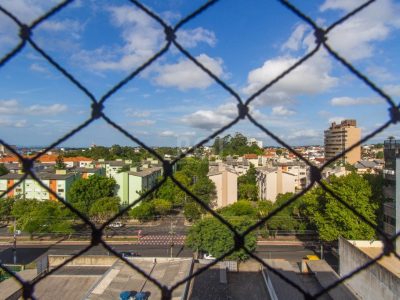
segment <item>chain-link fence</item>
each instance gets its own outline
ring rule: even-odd
[[[242,99],[236,91],[194,57],[191,53],[180,44],[175,36],[181,27],[207,10],[210,10],[217,0],[207,2],[181,20],[174,26],[170,26],[161,17],[138,1],[130,0],[131,4],[135,6],[157,22],[164,30],[166,42],[164,46],[148,60],[115,85],[102,96],[97,98],[67,70],[38,45],[32,37],[32,32],[44,22],[71,4],[74,0],[65,0],[28,25],[22,22],[11,12],[0,5],[0,11],[15,22],[19,28],[19,36],[20,40],[17,46],[0,59],[0,69],[17,56],[24,47],[30,46],[77,88],[83,92],[91,102],[92,113],[90,118],[31,158],[25,158],[18,153],[5,141],[0,138],[0,143],[4,145],[8,150],[18,157],[23,167],[24,174],[20,180],[11,186],[0,197],[4,196],[15,188],[29,176],[35,180],[46,190],[61,202],[91,228],[91,241],[89,245],[33,283],[22,280],[18,275],[1,263],[0,268],[16,279],[22,285],[24,298],[34,298],[34,291],[35,285],[96,245],[102,244],[105,248],[156,285],[161,291],[163,299],[171,299],[172,293],[175,289],[205,271],[237,250],[242,249],[251,257],[269,269],[286,282],[291,285],[304,295],[306,299],[312,299],[320,297],[356,274],[374,264],[385,255],[393,254],[400,260],[399,255],[395,252],[394,243],[400,232],[392,237],[388,236],[371,221],[337,195],[321,179],[321,173],[329,164],[342,157],[348,152],[370,139],[391,125],[400,121],[400,110],[391,97],[332,48],[329,44],[328,34],[336,27],[350,19],[376,0],[370,0],[350,12],[326,28],[320,27],[314,20],[288,1],[280,0],[281,4],[309,25],[314,30],[315,40],[314,48],[290,67],[246,99]],[[249,105],[260,95],[268,90],[283,78],[317,53],[321,48],[325,49],[329,54],[386,101],[389,107],[389,116],[386,122],[346,150],[325,162],[319,169],[253,117],[249,111]],[[310,170],[311,182],[306,188],[242,233],[237,232],[231,224],[208,206],[174,177],[172,167],[187,155],[225,131],[245,118],[279,144],[286,148],[300,160],[309,166]],[[238,114],[233,120],[210,135],[171,162],[165,160],[153,149],[113,121],[103,112],[104,104],[110,97],[168,51],[171,45],[175,46],[183,55],[209,76],[232,96],[237,102]],[[316,294],[311,295],[294,282],[269,266],[266,262],[249,251],[245,246],[244,240],[246,236],[299,198],[312,188],[315,184],[319,184],[323,190],[334,198],[357,216],[360,220],[374,229],[382,238],[384,245],[383,252],[369,262],[331,284]],[[145,149],[162,162],[164,171],[163,179],[139,198],[121,211],[98,228],[83,214],[59,196],[39,179],[32,170],[33,163],[48,151],[59,145],[98,119],[102,119],[125,136]],[[136,204],[160,187],[169,177],[179,188],[192,198],[209,213],[231,230],[234,238],[234,247],[229,251],[211,263],[198,269],[191,275],[177,282],[170,288],[147,274],[133,263],[124,258],[105,242],[102,238],[105,227],[121,216]]]

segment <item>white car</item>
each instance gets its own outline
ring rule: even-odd
[[[209,260],[215,260],[216,258],[211,255],[213,254],[204,254],[203,258]]]
[[[114,222],[110,224],[109,227],[115,228],[119,228],[123,226],[124,225],[120,222]]]

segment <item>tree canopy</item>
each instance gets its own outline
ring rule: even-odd
[[[347,239],[372,239],[375,235],[375,230],[363,221],[356,215],[328,193],[324,191],[321,187],[317,187],[306,194],[302,198],[303,204],[301,209],[304,216],[308,218],[311,225],[315,227],[319,233],[320,238],[325,241],[332,241],[338,239],[339,235]],[[326,183],[332,191],[372,223],[376,225],[376,214],[378,207],[377,202],[372,200],[373,193],[369,181],[354,172],[346,176],[339,177],[331,176]]]
[[[119,212],[120,204],[120,199],[117,197],[105,197],[95,200],[94,202],[91,206],[89,212],[91,218],[94,222],[103,223],[115,215]]]
[[[247,172],[243,175],[238,177],[238,199],[242,199],[246,200],[257,201],[259,197],[258,186],[257,188],[256,177],[256,170],[253,164],[250,164],[250,166]]]
[[[69,202],[75,207],[88,216],[90,213],[90,208],[98,199],[106,197],[113,197],[115,189],[116,183],[114,179],[105,177],[99,176],[95,174],[91,176],[87,179],[79,179],[75,181],[71,186],[68,196]]]
[[[234,247],[234,234],[223,224],[218,220],[212,217],[208,217],[200,221],[199,221],[190,229],[187,237],[186,244],[195,251],[200,251],[204,253],[209,253],[215,257],[220,257]],[[245,217],[235,217],[237,218],[227,219],[238,232],[244,232],[252,223],[251,218]],[[252,232],[245,237],[245,245],[249,251],[254,251],[256,247],[256,236],[254,232]],[[226,258],[228,259],[241,260],[245,260],[250,256],[242,249],[234,252]]]
[[[214,154],[223,156],[234,155],[239,155],[241,156],[245,154],[256,154],[260,155],[263,154],[263,149],[259,148],[256,144],[248,144],[248,140],[247,137],[240,133],[237,133],[233,136],[227,135],[222,138],[218,137],[215,138],[212,148],[213,147]]]
[[[69,234],[73,232],[71,220],[68,219],[68,210],[59,203],[52,200],[40,201],[29,199],[26,200],[20,199],[15,201],[11,213],[16,219],[18,229],[29,233],[31,237],[35,234]]]
[[[0,176],[4,175],[9,173],[9,170],[3,165],[5,164],[0,163]]]

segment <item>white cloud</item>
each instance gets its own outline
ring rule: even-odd
[[[291,72],[268,90],[257,98],[257,104],[265,105],[289,103],[293,100],[293,96],[315,94],[324,92],[337,84],[337,79],[329,74],[331,70],[331,60],[323,53],[318,53]],[[249,72],[248,76],[247,85],[243,91],[248,95],[255,93],[262,87],[274,79],[298,61],[301,57],[281,56],[276,58],[268,60],[260,67]]]
[[[131,108],[128,108],[124,110],[124,114],[128,117],[137,118],[142,118],[147,117],[151,114],[150,113],[149,111],[141,111],[135,110]]]
[[[332,30],[328,35],[328,43],[342,55],[348,59],[355,60],[371,57],[375,53],[374,43],[387,39],[391,31],[395,28],[400,28],[400,21],[398,17],[400,13],[400,9],[399,5],[390,0],[381,0],[373,3]],[[348,12],[363,3],[363,0],[352,1],[338,0],[328,0],[320,7],[320,11],[337,10],[344,12]]]
[[[59,21],[47,20],[40,24],[39,29],[44,30],[51,32],[58,32],[65,31],[72,32],[70,31],[76,32],[80,32],[84,29],[84,25],[78,21],[69,19],[64,19],[66,20]]]
[[[111,15],[111,20],[114,26],[121,28],[123,44],[122,45],[111,47],[100,47],[94,50],[82,50],[74,56],[75,60],[84,64],[96,71],[116,70],[121,71],[129,71],[141,65],[161,49],[166,42],[164,30],[156,21],[141,10],[130,5],[128,6],[118,6],[108,7],[108,11]],[[201,27],[191,29],[182,29],[178,31],[177,35],[179,39],[185,47],[195,47],[200,43],[204,43],[213,46],[216,42],[215,34],[211,31],[205,29]]]
[[[27,121],[23,119],[18,120],[6,119],[2,118],[1,120],[0,118],[0,127],[8,127],[21,128],[26,127]]]
[[[66,111],[67,110],[67,106],[63,104],[54,104],[49,106],[35,105],[30,106],[25,109],[25,113],[31,115],[54,115],[59,114]]]
[[[328,122],[329,124],[334,123],[341,123],[341,121],[345,120],[345,117],[342,117],[338,116],[336,117],[332,117],[328,119]]]
[[[288,40],[282,45],[281,49],[284,50],[289,50],[296,51],[303,47],[302,43],[304,36],[306,32],[309,28],[308,26],[304,24],[299,24],[295,29]]]
[[[0,100],[0,115],[7,115],[14,114],[18,113],[19,109],[18,101],[14,99],[10,99],[8,100]]]
[[[55,104],[46,106],[42,105],[31,105],[26,107],[21,104],[15,99],[8,100],[0,100],[0,115],[55,115],[67,111],[67,106],[63,104]]]
[[[192,62],[187,59],[181,59],[177,64],[166,64],[158,67],[157,70],[158,74],[155,78],[155,82],[160,85],[166,87],[176,87],[182,90],[185,90],[193,88],[197,88],[204,89],[211,85],[215,81],[210,76],[203,71]],[[195,58],[217,76],[221,76],[223,74],[222,61],[221,59],[215,59],[210,57],[205,54],[201,54]]]
[[[336,9],[348,11],[352,10],[365,3],[365,0],[354,0],[350,1],[346,0],[327,0],[321,5],[320,9],[321,11],[325,11],[331,9]]]
[[[182,122],[192,127],[201,129],[206,130],[215,130],[220,128],[232,121],[232,120],[238,116],[238,111],[237,104],[233,102],[228,102],[217,107],[213,110],[208,110],[202,109],[190,114],[186,115],[182,117]],[[254,108],[254,106],[250,106],[249,111],[252,116],[258,120],[264,119],[265,117],[260,111]]]
[[[159,135],[165,137],[173,137],[177,136],[176,133],[172,132],[174,131],[168,130],[167,130],[160,132]]]
[[[287,116],[294,115],[295,113],[295,111],[289,109],[283,106],[276,106],[272,108],[272,115],[279,116]]]
[[[186,30],[179,30],[177,33],[177,37],[178,41],[183,47],[188,48],[192,48],[196,47],[199,43],[205,43],[212,47],[215,46],[215,45],[217,41],[214,32],[208,30],[201,27],[198,27],[198,28]]]
[[[377,104],[384,103],[384,99],[374,98],[370,98],[364,97],[366,98],[358,97],[360,98],[344,97],[333,97],[330,102],[332,106],[349,106],[358,105]]]
[[[400,97],[400,85],[386,85],[383,87],[386,92],[387,90],[387,93],[391,96]]]
[[[135,122],[130,122],[129,125],[134,126],[147,126],[155,124],[155,121],[154,120],[144,119],[143,120],[133,121]]]
[[[322,136],[322,134],[320,130],[310,129],[306,129],[302,130],[297,130],[289,134],[287,138],[289,139],[287,140],[292,140],[303,139],[308,138],[306,139],[314,138],[318,138]]]
[[[41,65],[42,64],[34,63],[30,65],[30,70],[41,73],[49,73],[49,70]]]

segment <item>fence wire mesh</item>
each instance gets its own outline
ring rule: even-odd
[[[55,141],[42,151],[31,158],[22,157],[8,142],[0,139],[1,143],[20,160],[24,173],[21,179],[8,188],[0,197],[5,196],[20,184],[29,176],[75,214],[86,224],[91,228],[91,241],[89,245],[44,275],[33,282],[26,281],[0,262],[0,268],[13,277],[22,285],[23,299],[35,299],[34,293],[35,285],[93,247],[101,244],[106,249],[157,286],[161,291],[162,299],[171,299],[174,290],[219,262],[237,250],[243,249],[248,255],[260,263],[304,295],[305,299],[316,299],[331,290],[356,274],[376,263],[381,258],[392,254],[400,259],[395,250],[394,243],[400,232],[389,238],[381,229],[353,207],[346,202],[323,182],[321,173],[327,166],[361,144],[367,141],[390,126],[400,121],[400,110],[391,97],[387,94],[365,75],[354,67],[350,62],[336,52],[329,44],[329,32],[336,27],[345,22],[377,0],[370,0],[350,12],[326,28],[322,28],[311,18],[290,2],[285,0],[278,0],[281,4],[314,29],[315,43],[314,49],[304,56],[274,79],[267,83],[245,100],[222,79],[217,76],[179,43],[176,34],[182,26],[209,10],[218,0],[208,1],[178,22],[175,26],[171,26],[157,14],[140,2],[135,0],[126,0],[157,22],[164,30],[166,43],[162,48],[143,64],[115,85],[102,96],[97,98],[67,70],[54,59],[32,39],[32,31],[44,22],[71,4],[74,0],[67,0],[60,3],[28,25],[23,23],[11,12],[0,5],[0,12],[12,20],[19,28],[19,43],[8,53],[0,59],[0,69],[16,57],[23,48],[29,45],[77,88],[85,94],[91,102],[91,117],[80,125]],[[358,78],[372,90],[387,102],[389,109],[389,116],[387,121],[382,125],[353,145],[327,161],[320,168],[314,165],[288,144],[255,119],[249,111],[249,105],[252,101],[317,53],[322,47],[335,59],[347,68],[349,72]],[[179,161],[245,118],[279,144],[286,148],[298,158],[309,166],[311,182],[307,187],[240,234],[232,225],[195,195],[174,177],[173,168]],[[113,121],[103,112],[104,104],[110,97],[168,51],[171,45],[175,46],[181,53],[209,76],[222,88],[236,99],[238,112],[236,117],[229,123],[217,130],[171,162],[167,161],[153,149]],[[382,238],[384,246],[381,254],[323,289],[317,293],[312,295],[290,279],[283,275],[245,247],[244,241],[246,236],[302,196],[317,184],[365,223],[375,230]],[[132,203],[99,227],[95,226],[87,217],[42,182],[32,170],[33,163],[50,150],[59,145],[98,119],[102,119],[129,139],[142,147],[163,163],[163,179]],[[161,186],[169,177],[176,185],[215,218],[225,225],[232,232],[234,239],[234,247],[223,255],[207,265],[200,268],[189,276],[169,287],[160,282],[145,272],[133,263],[125,258],[103,240],[103,229]]]

